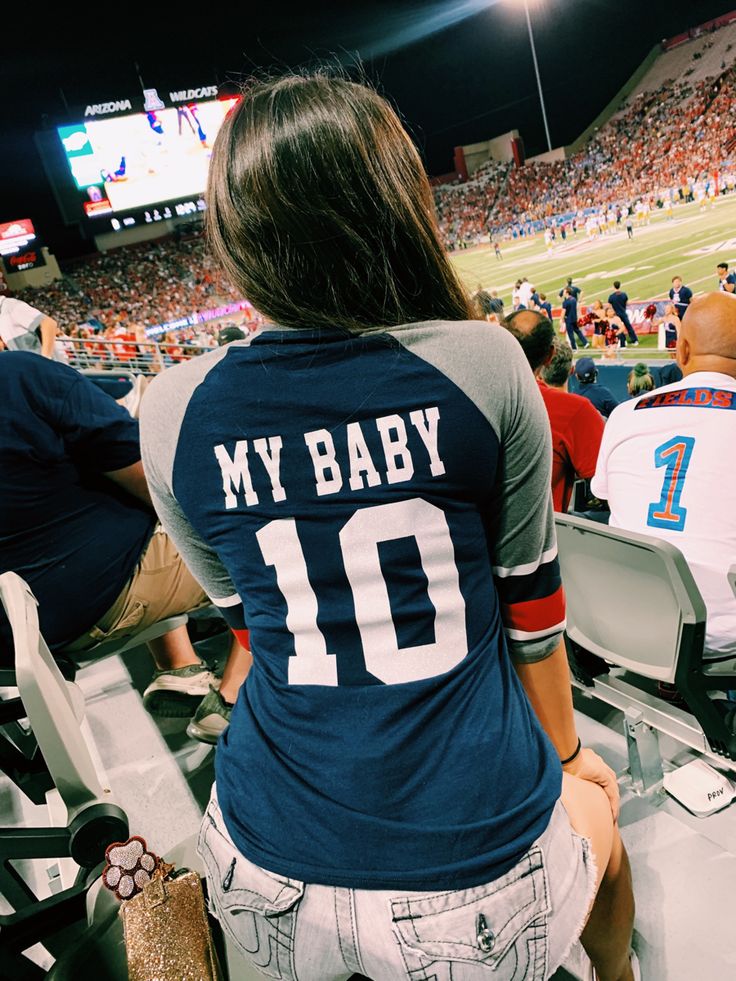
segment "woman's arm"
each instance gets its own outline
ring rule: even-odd
[[[515,663],[515,669],[539,720],[561,759],[566,759],[574,753],[578,739],[574,719],[569,670],[563,639],[561,637],[553,653],[543,660],[531,663]]]
[[[619,804],[619,789],[615,774],[607,764],[592,750],[583,747],[576,755],[578,740],[574,717],[569,670],[564,642],[561,638],[554,652],[543,660],[533,663],[515,663],[515,669],[530,702],[543,728],[553,744],[562,761],[574,756],[571,762],[563,766],[564,771],[581,778],[601,785],[609,799],[614,819],[618,818]]]
[[[508,410],[502,422],[503,450],[495,490],[488,514],[494,578],[510,656],[531,704],[562,761],[575,754],[578,746],[573,710],[570,678],[563,637],[565,606],[558,561],[551,493],[552,452],[550,422],[536,382],[519,346],[507,350],[506,367]],[[601,785],[608,794],[615,817],[618,811],[618,788],[614,774],[594,752],[583,748],[563,770]]]

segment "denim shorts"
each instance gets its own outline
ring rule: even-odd
[[[582,931],[595,891],[596,869],[588,841],[575,833],[559,800],[546,830],[509,873],[485,885],[453,891],[360,890],[306,883],[256,867],[237,850],[226,829],[214,790],[201,827],[198,849],[206,870],[210,906],[226,936],[231,957],[233,950],[250,966],[252,974],[283,981],[346,981],[354,972],[378,981],[545,981],[558,969]],[[244,978],[244,969],[230,962],[231,977]]]

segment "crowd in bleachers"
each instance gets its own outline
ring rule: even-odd
[[[446,243],[451,250],[475,244],[488,236],[526,232],[574,215],[580,220],[587,208],[632,207],[643,199],[653,208],[671,201],[690,200],[699,185],[717,183],[719,193],[733,189],[732,156],[736,143],[736,78],[733,68],[695,82],[686,78],[665,81],[657,89],[638,92],[585,146],[566,160],[529,162],[523,167],[506,170],[507,165],[494,164],[489,172],[495,177],[475,176],[466,184],[436,187],[435,199]]]
[[[471,180],[464,184],[443,185],[435,190],[435,202],[438,220],[443,237],[449,248],[463,248],[480,241],[486,234],[486,226],[510,168],[510,164],[487,160],[474,174]]]
[[[119,249],[75,262],[65,269],[66,277],[41,290],[29,288],[17,294],[17,298],[36,306],[42,306],[57,320],[62,331],[71,334],[78,325],[98,322],[108,329],[146,327],[169,322],[185,315],[242,299],[214,263],[200,235],[185,238],[176,238]]]

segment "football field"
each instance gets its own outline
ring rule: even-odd
[[[625,229],[589,241],[583,229],[563,242],[559,239],[549,255],[541,235],[529,240],[512,240],[501,244],[503,259],[499,261],[487,243],[473,250],[452,254],[452,260],[466,286],[473,291],[480,287],[497,290],[507,309],[511,309],[511,290],[516,279],[525,277],[557,307],[560,302],[558,295],[568,276],[583,290],[582,303],[586,305],[596,299],[606,300],[612,290],[612,281],[619,278],[631,301],[665,298],[670,287],[672,276],[678,273],[695,294],[717,289],[716,264],[723,261],[736,268],[736,193],[718,199],[715,207],[700,211],[697,203],[675,207],[673,219],[668,220],[662,212],[653,213],[651,224],[634,228],[634,237],[629,241]],[[656,335],[642,337],[642,347],[656,347]]]

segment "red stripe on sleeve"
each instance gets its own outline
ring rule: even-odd
[[[563,589],[560,585],[556,591],[547,597],[510,604],[501,604],[501,615],[504,624],[507,628],[529,632],[537,632],[556,625],[565,619],[565,598]]]
[[[250,652],[249,630],[247,629],[231,629],[234,635],[242,647]]]

